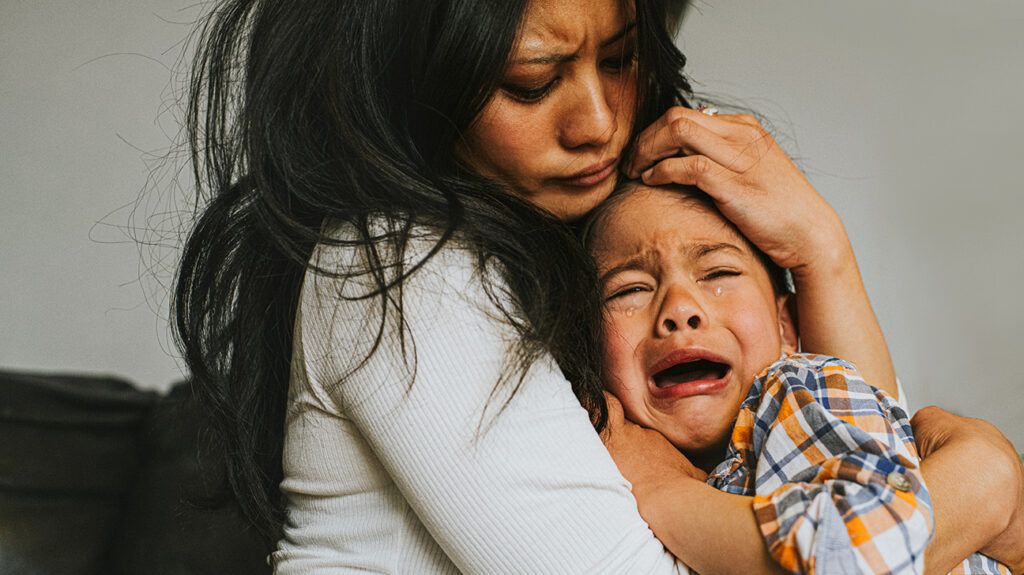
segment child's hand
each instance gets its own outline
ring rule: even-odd
[[[631,177],[640,177],[648,185],[676,184],[695,185],[712,197],[722,214],[736,225],[742,233],[779,265],[799,275],[806,267],[843,265],[851,252],[845,230],[838,216],[758,121],[750,115],[710,115],[682,107],[674,107],[639,135],[627,174]]]
[[[605,445],[623,476],[632,484],[632,491],[637,501],[641,516],[650,523],[649,513],[657,506],[653,503],[660,487],[680,481],[694,479],[703,482],[708,475],[697,468],[659,432],[641,427],[626,419],[620,402],[612,395],[605,392],[609,414],[608,424],[601,436]]]

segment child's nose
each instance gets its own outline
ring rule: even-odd
[[[679,326],[673,318],[665,318],[663,322],[663,328],[668,332],[673,332],[678,330]],[[699,315],[695,314],[687,318],[686,325],[692,329],[696,329],[700,326],[701,322]]]
[[[697,330],[706,323],[706,318],[698,300],[687,290],[683,288],[673,288],[666,294],[658,320],[657,327],[660,336],[667,337],[682,329],[688,329]]]

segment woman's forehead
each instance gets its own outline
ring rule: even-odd
[[[584,48],[599,47],[616,41],[634,22],[632,3],[621,0],[532,0],[528,5],[512,59],[517,61],[544,58],[553,54],[573,54]]]

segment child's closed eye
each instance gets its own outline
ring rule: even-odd
[[[641,293],[650,290],[644,286],[643,286],[634,285],[619,289],[615,291],[605,298],[606,301],[610,301],[616,299],[620,299],[632,295]]]
[[[606,296],[604,300],[604,304],[607,309],[612,312],[625,311],[629,316],[633,313],[629,310],[635,310],[645,307],[651,299],[653,291],[653,287],[643,284],[632,284],[627,286],[610,290],[610,295]]]
[[[740,270],[721,268],[712,270],[704,275],[701,279],[703,281],[709,281],[723,278],[739,276],[743,274]]]

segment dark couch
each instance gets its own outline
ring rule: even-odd
[[[222,483],[221,464],[204,446],[202,420],[186,383],[178,384],[166,397],[138,390],[128,382],[115,378],[36,374],[0,371],[0,573],[5,575],[96,574],[253,574],[270,573],[264,557],[272,550],[248,527],[233,504],[213,508],[207,503]]]

